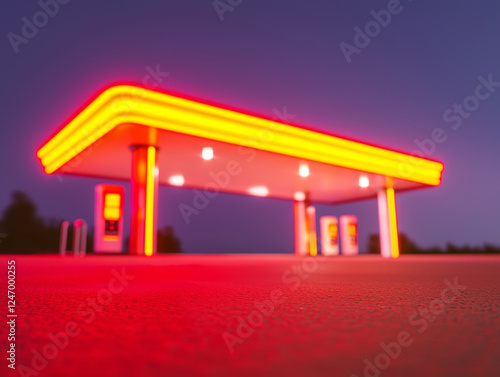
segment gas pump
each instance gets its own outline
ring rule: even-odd
[[[124,189],[122,186],[101,184],[95,187],[95,201],[94,224],[94,252],[98,253],[103,252],[107,253],[111,252],[118,253],[122,252],[123,242],[123,219],[124,197]]]
[[[320,219],[321,243],[321,253],[326,256],[337,255],[339,254],[339,240],[338,221],[337,217],[331,216],[322,216]]]
[[[358,231],[357,218],[352,215],[345,215],[340,217],[340,226],[341,246],[341,250],[342,254],[347,255],[356,255],[359,253],[358,238]]]

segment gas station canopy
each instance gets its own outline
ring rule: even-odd
[[[334,203],[374,197],[378,197],[381,253],[385,257],[397,257],[399,253],[395,192],[440,185],[443,168],[441,163],[287,124],[285,120],[272,120],[169,94],[130,85],[115,85],[100,92],[38,150],[37,155],[46,173],[73,174],[131,181],[131,230],[129,251],[134,254],[153,255],[156,251],[158,184],[189,187],[202,190],[209,197],[218,191],[294,200],[295,234],[295,250],[298,255],[316,255],[315,219],[313,202]],[[100,224],[110,224],[104,232],[116,231],[115,225],[96,217]],[[101,216],[97,206],[103,200],[96,200],[96,216]],[[113,242],[121,249],[121,241],[115,237]],[[357,243],[355,235],[352,242]]]
[[[158,184],[215,190],[214,183],[219,191],[291,199],[306,193],[311,202],[333,203],[375,197],[380,188],[385,187],[390,177],[395,191],[399,191],[440,185],[443,167],[441,163],[346,139],[235,111],[130,85],[116,85],[101,92],[38,151],[37,155],[47,173],[64,173],[130,181],[132,158],[130,147],[136,145],[155,146],[157,151]],[[218,173],[226,171],[230,174],[230,181],[217,180]]]

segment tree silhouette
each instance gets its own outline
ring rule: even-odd
[[[41,237],[44,232],[44,227],[43,220],[37,216],[37,209],[35,205],[25,193],[15,190],[12,194],[12,203],[4,210],[1,222],[1,226],[3,237],[0,245],[0,249],[11,252],[28,253],[40,248]]]
[[[488,244],[485,244],[481,247],[471,247],[467,245],[460,247],[450,243],[447,244],[445,249],[438,247],[422,248],[420,247],[404,233],[399,233],[400,251],[401,254],[440,254],[440,253],[457,254],[492,253],[500,253],[500,247]],[[369,235],[368,250],[369,254],[380,254],[380,241],[378,234],[373,234]]]
[[[399,245],[401,254],[412,254],[422,252],[422,251],[413,240],[411,240],[405,233],[399,233]],[[370,254],[380,254],[380,238],[378,234],[373,234],[369,236],[368,250]]]
[[[170,226],[165,226],[157,231],[157,253],[182,253],[181,245],[180,241],[175,234],[173,228]],[[127,253],[129,250],[130,236],[127,236],[124,241],[123,248]]]
[[[379,235],[377,234],[371,234],[370,236],[369,234],[368,251],[371,254],[380,254],[380,242]]]
[[[157,253],[181,253],[181,245],[180,241],[176,236],[174,232],[172,227],[166,226],[158,231],[157,246]]]

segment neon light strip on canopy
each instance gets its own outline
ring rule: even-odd
[[[293,157],[352,169],[434,186],[440,185],[443,167],[441,163],[353,141],[330,135],[241,113],[151,90],[129,85],[117,85],[106,90],[64,126],[64,128],[38,150],[37,155],[48,174],[56,171],[100,138],[122,124],[136,124],[238,145],[248,146],[248,140],[258,140],[262,132],[272,132],[273,138],[268,142],[249,146],[263,150]]]

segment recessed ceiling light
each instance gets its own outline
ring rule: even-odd
[[[302,177],[308,177],[309,175],[310,174],[308,165],[304,163],[301,163],[299,167],[299,175]]]
[[[174,186],[183,186],[184,184],[184,179],[183,175],[178,174],[176,175],[172,175],[168,180],[169,183]]]
[[[202,150],[202,158],[205,160],[209,160],[213,159],[214,155],[213,148],[209,147],[204,147]]]
[[[294,199],[297,201],[304,201],[305,199],[305,193],[300,191],[294,193]]]
[[[249,188],[248,191],[251,195],[263,197],[267,196],[269,193],[269,191],[267,187],[263,186],[256,186]]]
[[[369,183],[369,178],[366,176],[361,176],[359,179],[359,185],[361,188],[365,188],[369,187],[370,181]]]

